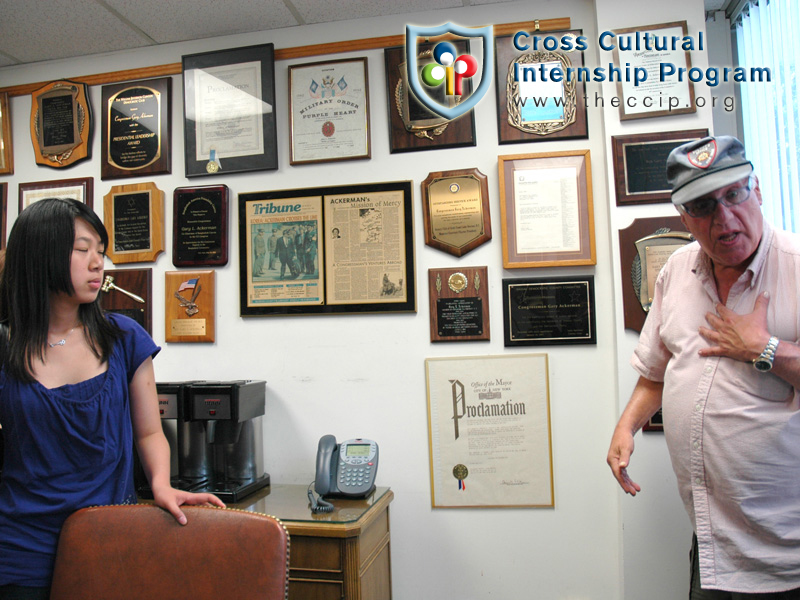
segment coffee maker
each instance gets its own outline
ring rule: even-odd
[[[270,477],[264,470],[262,417],[265,413],[265,396],[266,382],[259,380],[239,380],[223,382],[201,381],[186,385],[185,418],[189,426],[183,438],[186,452],[182,452],[179,468],[180,479],[184,481],[207,476],[205,483],[199,484],[193,491],[212,492],[224,501],[235,502],[270,484]]]

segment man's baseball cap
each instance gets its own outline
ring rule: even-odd
[[[667,178],[672,188],[672,202],[676,205],[680,205],[703,196],[740,180],[752,173],[754,165],[745,157],[743,144],[736,138],[731,136],[704,137],[687,143],[672,150],[667,160]]]

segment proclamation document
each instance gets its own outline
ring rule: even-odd
[[[272,113],[272,106],[262,101],[261,61],[243,63],[195,69],[195,88],[194,119],[196,123],[196,161],[208,161],[213,150],[217,159],[221,160],[227,157],[237,157],[264,154],[263,113]]]
[[[556,168],[519,170],[514,171],[514,203],[516,230],[516,254],[581,251],[579,198],[578,194],[577,169],[573,167]]]
[[[547,354],[517,354],[513,355],[451,358],[431,358],[426,360],[432,495],[432,507],[554,507],[552,452],[549,406],[548,363]]]

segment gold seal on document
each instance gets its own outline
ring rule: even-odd
[[[466,289],[468,285],[468,281],[466,276],[462,273],[456,272],[451,274],[448,280],[448,285],[451,290],[456,293],[460,293]]]
[[[463,480],[467,478],[468,474],[468,469],[465,465],[461,464],[457,464],[453,469],[453,474],[455,478],[459,480]]]
[[[219,167],[218,163],[214,161],[209,161],[206,166],[206,169],[208,173],[215,173],[219,171]]]

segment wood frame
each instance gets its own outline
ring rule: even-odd
[[[503,266],[509,268],[592,265],[596,263],[590,150],[581,150],[499,156],[498,164],[503,248]],[[534,246],[546,237],[531,230],[535,225],[543,234],[557,226],[559,231],[567,229],[574,238],[561,241],[561,247],[555,245],[556,240],[551,241],[550,248],[546,247],[548,240],[540,247]],[[537,216],[520,219],[519,209],[522,202],[528,202],[528,209],[548,211],[552,216],[549,225]],[[547,203],[545,195],[549,188],[560,199],[562,194],[574,195],[577,205],[573,207],[563,201]],[[525,184],[525,190],[517,190],[517,182]]]
[[[10,175],[14,173],[13,153],[12,132],[11,128],[10,111],[8,97],[8,92],[0,93],[0,175]]]
[[[190,177],[278,169],[276,114],[274,48],[272,43],[242,47],[182,56],[184,92],[184,132],[185,176]],[[223,127],[224,120],[198,119],[196,107],[207,105],[210,113],[214,113],[214,106],[223,102],[229,107],[233,102],[237,106],[236,125],[249,135],[239,134],[234,142],[223,132],[213,142],[214,126]],[[219,93],[219,102],[202,95],[201,73],[203,79],[226,77],[227,90]],[[198,149],[198,137],[205,140]],[[253,89],[259,84],[261,89]],[[230,107],[225,114],[230,114]]]
[[[490,320],[488,286],[488,268],[484,266],[440,269],[428,269],[430,324],[430,341],[435,342],[490,341]]]
[[[32,93],[31,104],[30,130],[35,160],[37,164],[54,168],[65,168],[84,160],[91,158],[91,138],[93,130],[93,116],[88,97],[88,87],[85,83],[69,80],[57,80],[50,83]],[[52,145],[46,145],[43,108],[45,100],[54,101],[67,96],[71,96],[72,130],[68,138],[52,140]]]
[[[254,316],[410,312],[416,312],[416,289],[414,265],[412,182],[399,181],[288,190],[239,193],[240,316]],[[368,273],[362,260],[331,262],[335,248],[346,249],[369,244],[388,254],[381,263],[371,265]],[[363,283],[369,292],[365,300],[350,300],[350,287],[338,289],[335,284],[337,277],[346,278],[351,275]],[[269,241],[262,234],[289,237],[280,247],[276,241],[276,260],[274,265],[264,265]],[[378,218],[396,228],[400,239],[384,246],[382,229],[375,227]],[[296,248],[303,243],[302,262],[298,259]]]
[[[368,57],[351,58],[290,65],[288,69],[289,97],[290,165],[297,165],[371,158]],[[334,102],[329,105],[320,105],[320,100],[324,100],[326,91],[334,94],[327,97]],[[326,77],[331,77],[329,86],[325,85]],[[302,136],[302,146],[308,146],[303,150],[300,144]],[[311,83],[307,80],[311,73]],[[319,156],[314,156],[315,148]],[[345,79],[346,74],[350,80]]]
[[[152,268],[142,269],[105,269],[104,274],[104,284],[101,290],[101,306],[105,311],[116,312],[130,317],[138,322],[152,337]],[[128,294],[133,294],[143,299],[144,304],[133,298]]]
[[[708,136],[708,129],[689,130],[612,136],[612,147],[616,200],[616,206],[667,202],[671,202],[671,189],[666,178],[666,159],[670,151],[681,144]],[[642,175],[647,184],[661,183],[661,187],[654,189],[639,189],[631,191],[628,149],[649,150],[649,152],[642,152],[642,158],[652,164]]]
[[[19,212],[34,202],[45,198],[58,197],[69,197],[85,203],[93,209],[93,177],[87,178],[81,178],[23,183],[19,184]]]
[[[215,342],[215,270],[203,271],[173,271],[165,273],[165,342]],[[183,283],[188,283],[193,280],[197,281],[190,287],[184,287]]]
[[[101,179],[105,180],[138,176],[171,173],[172,78],[160,78],[102,86],[102,136]],[[127,158],[136,166],[127,166],[118,163],[112,152],[115,142],[125,147],[132,156]],[[156,150],[148,148],[147,139],[155,138]],[[114,112],[121,113],[121,119],[111,118]],[[127,93],[135,94],[135,98],[123,95]],[[131,98],[127,102],[121,98]],[[120,139],[112,139],[116,135]],[[146,160],[145,164],[137,164]],[[124,140],[129,137],[136,139]],[[116,100],[118,105],[114,108]]]
[[[158,255],[164,251],[164,193],[152,182],[114,186],[104,197],[104,221],[109,237],[109,246],[105,255],[115,264],[145,262],[155,262]],[[117,226],[123,221],[127,231],[121,236]],[[143,245],[145,234],[141,231],[142,227],[141,221],[145,221],[147,245]],[[128,207],[123,207],[121,203],[127,198]],[[145,216],[142,206],[147,203],[147,213]]]

